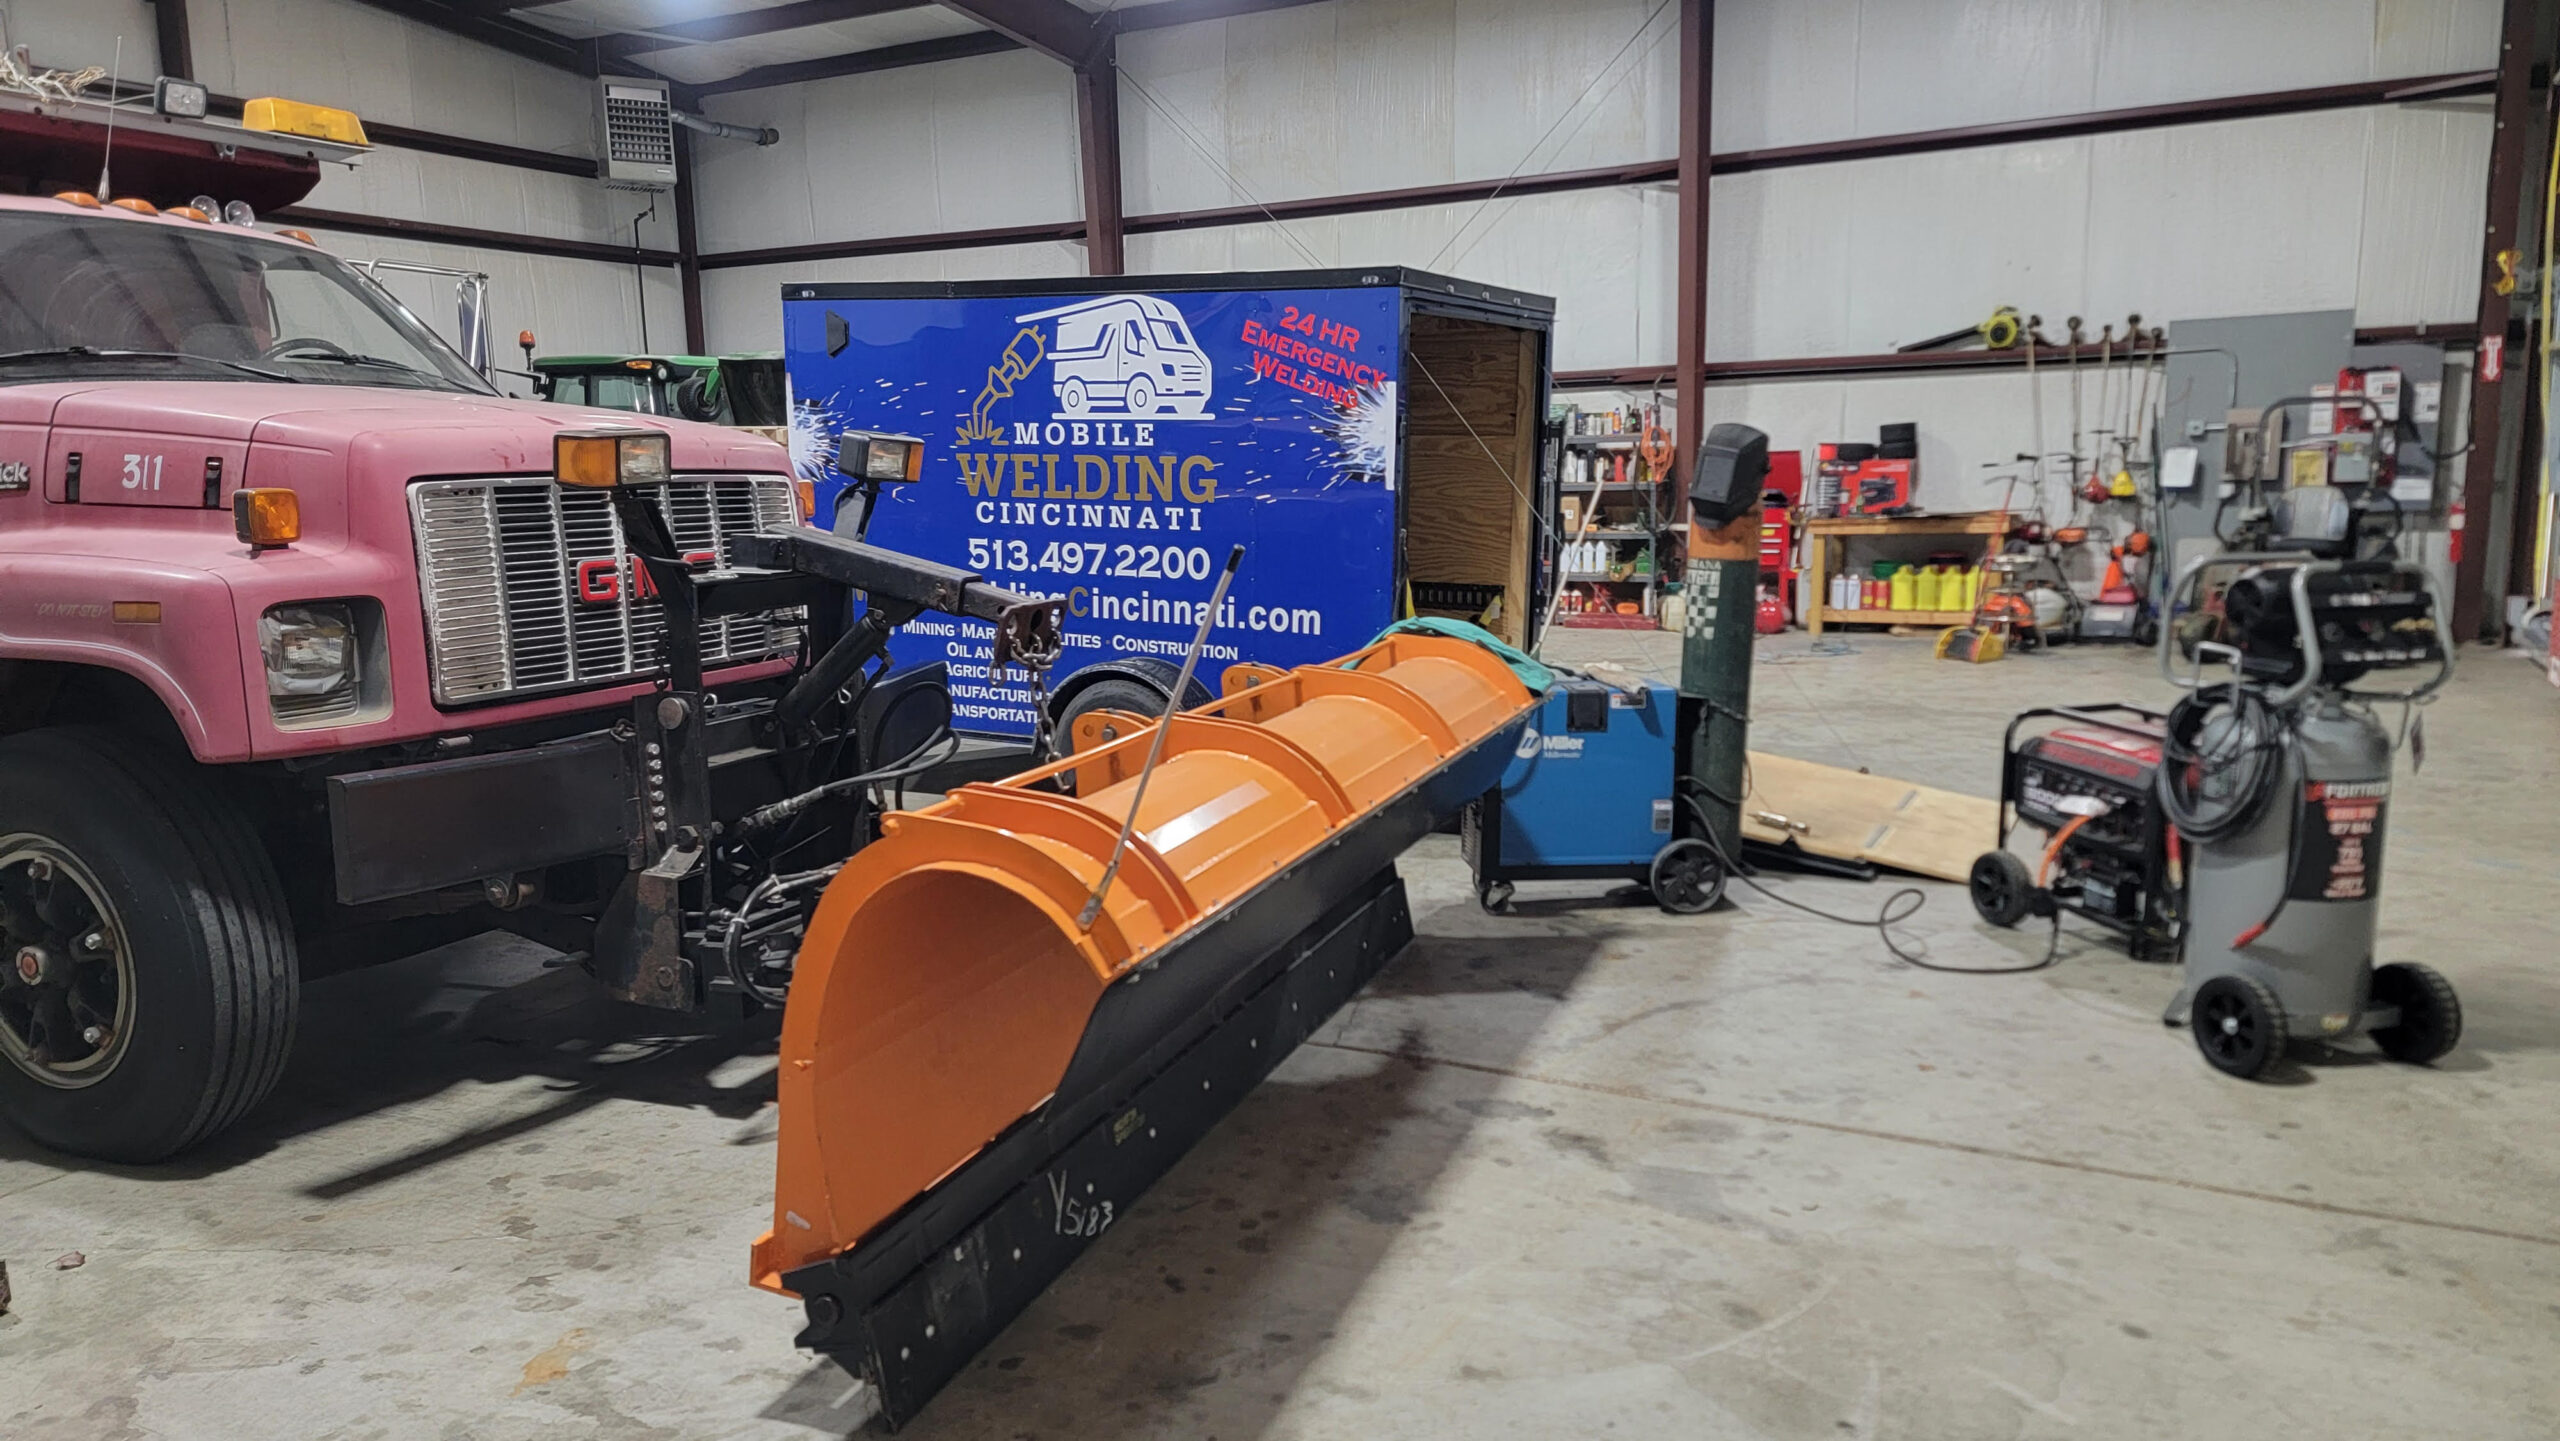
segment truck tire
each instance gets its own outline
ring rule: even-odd
[[[64,1152],[129,1164],[160,1161],[229,1127],[273,1089],[291,1049],[298,1002],[298,963],[283,892],[259,836],[237,809],[220,805],[190,768],[135,741],[80,731],[40,730],[0,739],[0,1113],[37,1142]]]
[[[1166,704],[1165,694],[1134,679],[1112,677],[1097,681],[1076,695],[1059,718],[1054,730],[1053,748],[1061,757],[1074,752],[1074,725],[1077,718],[1094,710],[1111,709],[1154,717],[1162,715]]]

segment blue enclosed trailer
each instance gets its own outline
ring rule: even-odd
[[[794,398],[795,449],[818,484],[816,522],[1067,601],[1067,651],[1039,695],[1022,672],[989,673],[986,626],[936,617],[908,625],[895,653],[901,664],[948,663],[956,726],[985,734],[1029,736],[1040,706],[1062,721],[1089,703],[1127,704],[1133,685],[1166,692],[1229,546],[1245,543],[1249,558],[1215,620],[1201,671],[1208,680],[1237,659],[1296,666],[1341,654],[1407,613],[1473,619],[1516,644],[1530,644],[1550,580],[1556,499],[1541,482],[1540,447],[1550,374],[1551,300],[1415,271],[1388,269],[910,284],[796,284],[783,287],[785,356]],[[825,446],[847,429],[913,435],[925,443],[920,478],[884,487],[870,507],[825,460]]]

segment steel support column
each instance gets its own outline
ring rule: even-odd
[[[1116,64],[1116,37],[1106,38],[1098,55],[1075,70],[1081,172],[1089,275],[1116,275],[1126,273],[1118,74]]]
[[[2457,640],[2478,639],[2503,622],[2501,603],[2487,591],[2504,568],[2503,536],[2494,522],[2497,498],[2516,473],[2515,450],[2501,415],[2508,386],[2490,375],[2525,357],[2507,345],[2511,296],[2500,291],[2501,255],[2518,249],[2519,214],[2526,177],[2529,131],[2540,123],[2532,108],[2531,79],[2538,0],[2504,0],[2494,104],[2495,128],[2490,159],[2477,323],[2478,345],[2470,406],[2472,439],[2465,465],[2463,500],[2466,526],[2455,586],[2453,628]],[[2507,262],[2521,267],[2520,255]]]
[[[194,79],[190,25],[186,0],[152,0],[156,33],[160,74],[185,79]]]
[[[1714,0],[1681,0],[1679,42],[1678,187],[1675,396],[1676,409],[1674,474],[1678,490],[1675,514],[1684,516],[1695,452],[1703,433],[1703,384],[1708,294],[1711,83]]]
[[[681,287],[685,341],[688,354],[708,354],[701,276],[691,133],[683,127],[674,128],[676,182],[673,195],[678,237],[678,273]]]

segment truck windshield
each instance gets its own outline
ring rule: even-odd
[[[0,212],[0,383],[106,376],[203,379],[261,379],[495,393],[491,387],[422,323],[348,264],[317,250],[224,228],[13,210]]]

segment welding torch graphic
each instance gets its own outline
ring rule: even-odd
[[[999,364],[988,367],[986,383],[972,405],[968,422],[959,432],[960,441],[1001,438],[1001,432],[988,416],[997,401],[1013,396],[1015,382],[1026,379],[1045,356],[1045,344],[1036,326],[1024,326],[1007,346]]]

